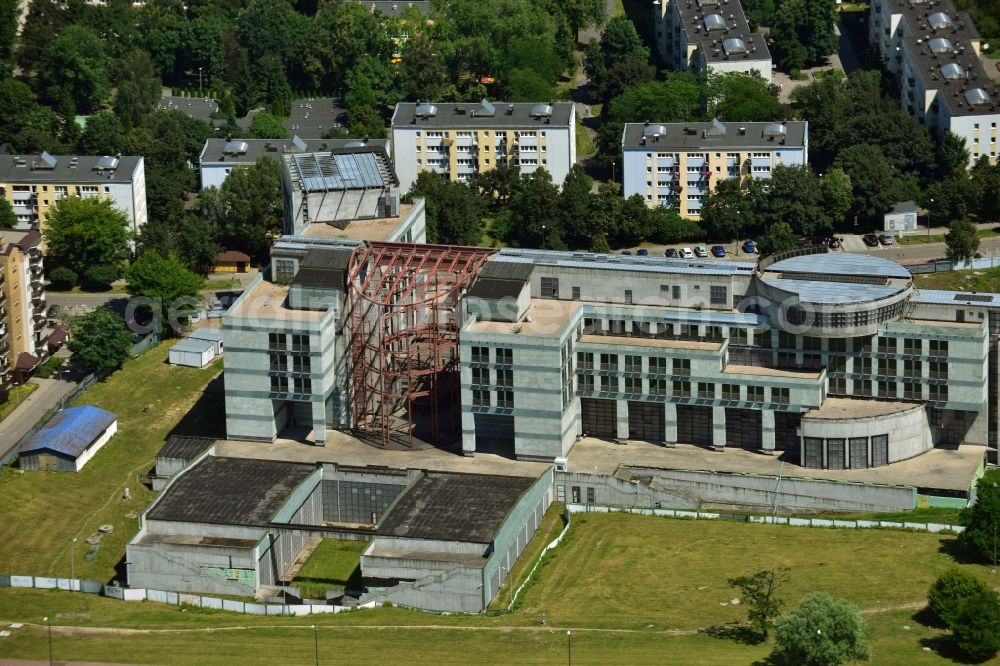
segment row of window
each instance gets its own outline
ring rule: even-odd
[[[866,437],[836,438],[829,439],[806,437],[803,442],[803,467],[821,469],[861,469],[888,465],[888,435],[878,435],[870,438]]]
[[[923,384],[919,382],[900,382],[884,380],[853,379],[851,392],[847,391],[847,379],[843,377],[830,377],[829,382],[829,394],[834,395],[861,397],[875,397],[891,399],[920,400],[928,400],[934,402],[949,402],[949,392],[947,383],[933,384]]]
[[[268,333],[268,349],[274,351],[309,351],[311,346],[311,337],[307,334]],[[291,345],[289,348],[289,337],[291,340]]]
[[[272,372],[287,372],[289,369],[289,357],[291,360],[291,372],[296,373],[311,373],[311,357],[306,355],[294,355],[290,357],[283,354],[269,353],[269,370]]]
[[[483,346],[473,346],[471,349],[471,363],[490,363],[491,348]],[[499,347],[494,349],[494,362],[499,365],[513,365],[513,350],[510,348]]]
[[[491,372],[489,368],[485,367],[472,367],[472,385],[477,386],[488,386],[513,387],[512,374],[511,368],[497,368],[494,372],[494,381],[491,383]]]
[[[513,391],[507,390],[499,390],[495,392],[495,406],[499,408],[513,408],[514,404]],[[483,389],[476,389],[472,391],[473,405],[485,407],[491,406],[491,399],[493,392]]]
[[[289,377],[282,375],[272,375],[270,378],[270,389],[272,393],[289,393]],[[293,377],[292,380],[292,394],[311,394],[312,390],[311,379],[306,377]]]
[[[672,381],[655,377],[648,378],[648,391],[643,390],[643,378],[625,376],[624,381],[624,393],[628,395],[670,396],[692,398],[692,381]],[[769,400],[765,398],[765,386],[746,385],[746,398],[741,397],[741,384],[721,384],[720,400],[743,401],[754,403],[790,404],[790,388],[771,387]],[[581,393],[589,393],[595,391],[595,385],[600,392],[618,394],[622,386],[619,376],[599,375],[596,382],[593,374],[577,373],[577,390]],[[712,382],[696,382],[696,398],[716,400],[716,385]]]

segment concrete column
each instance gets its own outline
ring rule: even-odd
[[[676,446],[677,442],[677,411],[675,403],[667,402],[665,405],[665,424],[664,441],[666,446],[672,448]]]
[[[461,416],[462,424],[462,452],[464,456],[474,456],[476,448],[475,423],[474,414],[467,412],[463,412]]]
[[[712,449],[720,452],[725,450],[726,438],[726,416],[724,407],[712,407],[713,432],[712,437]]]
[[[762,444],[761,451],[766,454],[773,455],[775,450],[775,412],[768,410],[762,410]]]
[[[629,433],[628,410],[628,402],[625,400],[616,400],[617,418],[617,423],[616,440],[620,443],[627,443]]]
[[[314,443],[318,446],[325,446],[326,434],[326,405],[324,401],[319,400],[311,403]]]

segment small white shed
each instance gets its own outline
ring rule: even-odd
[[[188,336],[188,340],[204,340],[212,342],[215,356],[223,354],[223,335],[221,330],[214,328],[209,328],[199,328],[191,332]]]
[[[213,341],[187,338],[177,343],[169,350],[169,363],[176,365],[182,365],[192,367],[201,368],[211,363],[215,356],[216,345]]]
[[[898,202],[892,210],[885,214],[884,219],[884,231],[888,233],[909,233],[917,230],[917,225],[918,211],[915,201]]]

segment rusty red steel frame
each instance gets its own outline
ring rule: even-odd
[[[414,433],[414,403],[423,399],[429,403],[430,440],[437,443],[444,417],[452,428],[457,397],[459,361],[457,315],[463,288],[469,284],[495,249],[446,245],[367,242],[355,247],[348,268],[352,422],[354,431],[385,446],[392,441],[399,441],[412,448]],[[406,432],[402,434],[393,429],[394,413],[403,406],[406,414]]]

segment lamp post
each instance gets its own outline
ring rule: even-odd
[[[76,577],[75,566],[75,546],[77,542],[77,537],[73,537],[71,545],[71,591],[75,591],[75,581]]]
[[[199,72],[199,97],[203,96],[202,73],[203,67],[199,66],[198,70]]]
[[[51,627],[48,615],[42,619],[47,625],[48,642],[49,664],[52,666],[53,662],[52,640]]]
[[[612,161],[612,182],[616,182],[616,161]]]
[[[736,226],[737,230],[736,249],[736,255],[739,256],[740,254],[740,243],[739,238],[741,237],[740,230],[740,212],[738,208],[735,210],[736,214]]]
[[[319,664],[318,637],[317,626],[313,623],[312,627],[314,635],[314,652],[315,662],[316,666],[320,665]]]
[[[931,216],[930,207],[928,207],[927,216],[927,229],[928,243],[930,242],[931,230]],[[932,207],[934,202],[934,198],[929,198],[929,202]]]
[[[568,666],[571,666],[572,662],[571,630],[567,630],[566,634],[567,636],[567,644],[568,654],[567,652],[568,660]]]

